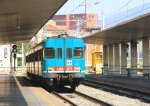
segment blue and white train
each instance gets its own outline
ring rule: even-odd
[[[69,37],[66,35],[58,35],[60,36],[56,37],[49,38],[35,47],[30,50],[26,55],[26,60],[27,72],[28,76],[32,78],[41,81],[39,80],[44,80],[45,82],[51,86],[61,86],[70,85],[72,90],[76,90],[74,89],[79,85],[81,80],[84,79],[85,75],[85,60],[84,56],[85,44],[83,40],[78,38]]]

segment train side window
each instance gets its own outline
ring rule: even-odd
[[[32,56],[32,62],[36,61],[35,60],[35,53],[33,53]]]
[[[41,49],[40,52],[40,61],[43,61],[43,49]]]
[[[39,61],[43,60],[42,59],[42,49],[40,49],[39,52]]]
[[[28,56],[28,62],[32,61],[30,59],[30,53]]]
[[[31,55],[31,62],[33,62],[33,52]]]
[[[74,58],[82,58],[83,56],[83,48],[74,48]]]
[[[45,57],[48,58],[52,59],[55,58],[55,49],[53,48],[49,48],[45,49]]]
[[[39,49],[37,52],[37,61],[39,61]]]
[[[61,59],[62,57],[62,48],[57,48],[57,55],[58,59]]]
[[[72,49],[71,48],[67,48],[67,53],[66,57],[68,58],[72,58]]]
[[[31,53],[30,55],[30,62],[32,62]]]
[[[38,61],[38,52],[36,50],[35,55],[35,61]]]

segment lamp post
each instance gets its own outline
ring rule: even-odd
[[[86,20],[86,14],[87,4],[87,0],[85,0],[85,15],[84,20]]]
[[[13,51],[14,63],[14,71],[16,71],[16,64],[15,63],[17,51],[17,45],[13,45],[12,47],[13,49],[12,53]]]
[[[105,28],[105,20],[104,11],[102,9],[102,30],[106,29]]]
[[[85,4],[83,5],[79,5],[81,6],[85,6],[85,12],[84,19],[86,22],[86,18],[87,8],[87,4],[89,5],[88,6],[92,5],[96,5],[100,3],[99,1],[96,2],[92,4],[90,3],[88,3],[87,2],[87,0],[85,0]],[[85,22],[85,24],[86,24],[86,23]]]
[[[85,0],[85,6],[84,4],[85,8],[85,16],[84,14],[85,18],[84,16],[85,23],[85,27],[86,25],[86,19],[87,7],[87,0]],[[88,63],[89,56],[88,53],[88,46],[87,48],[87,53],[86,51],[87,55],[86,58],[87,56],[87,65]],[[100,3],[101,2],[96,2],[92,5],[96,5]],[[91,5],[90,3],[89,5]],[[95,46],[95,45],[94,44],[94,46]]]

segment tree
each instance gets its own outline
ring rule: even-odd
[[[24,54],[23,52],[24,58],[25,56],[27,51],[29,51],[31,47],[29,43],[25,43],[23,44],[24,48]],[[17,44],[17,54],[22,54],[22,44]],[[22,60],[21,58],[18,58],[18,65],[21,66]],[[25,60],[26,60],[27,59],[25,59]],[[25,63],[25,62],[24,61],[24,63]]]
[[[29,43],[24,43],[24,56],[28,50],[29,51],[31,47]],[[22,44],[17,44],[17,52],[18,54],[22,54]]]

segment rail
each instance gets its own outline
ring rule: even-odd
[[[76,91],[74,93],[87,99],[94,102],[99,104],[103,106],[112,106],[112,105],[106,102],[100,100],[92,97],[84,94],[80,92]]]
[[[136,98],[144,101],[145,102],[150,103],[150,95],[149,97],[150,93],[148,92],[146,92],[131,88],[127,87],[124,87],[117,85],[110,84],[102,82],[89,79],[85,79],[82,83],[82,84],[96,88],[101,89],[105,90],[103,91],[108,91],[112,92],[116,94],[125,95],[129,97]]]

